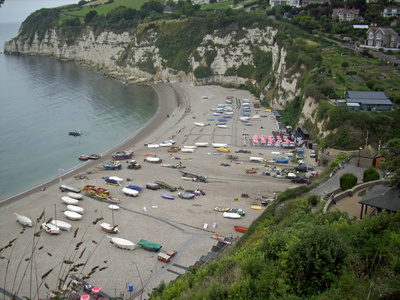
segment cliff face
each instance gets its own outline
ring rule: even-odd
[[[4,52],[9,53],[18,53],[32,55],[47,55],[62,59],[72,60],[84,63],[90,66],[105,69],[116,74],[123,74],[127,79],[142,81],[190,81],[194,84],[219,84],[236,86],[250,84],[257,86],[256,80],[237,75],[230,75],[229,70],[236,70],[243,66],[255,66],[253,51],[255,47],[263,54],[271,58],[271,67],[269,71],[273,83],[268,84],[262,91],[261,98],[267,98],[278,107],[283,107],[287,101],[292,99],[300,92],[297,85],[299,74],[288,75],[290,67],[285,64],[286,50],[273,42],[278,30],[271,27],[261,29],[257,28],[247,29],[243,28],[239,35],[235,30],[227,34],[216,31],[212,34],[205,35],[201,43],[189,57],[189,62],[192,72],[187,73],[166,67],[166,61],[160,54],[159,50],[155,45],[159,34],[156,30],[147,32],[146,37],[139,40],[136,35],[126,32],[119,34],[111,32],[104,32],[96,37],[92,31],[88,30],[80,35],[73,43],[67,43],[62,31],[48,30],[44,38],[40,40],[36,35],[31,42],[23,35],[5,43]],[[206,66],[212,69],[211,76],[199,79],[194,76],[193,72],[198,66]],[[214,54],[213,61],[206,63],[204,58],[207,51],[212,51]]]

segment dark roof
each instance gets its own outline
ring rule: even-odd
[[[394,189],[390,187],[385,187],[380,185],[372,188],[372,190],[358,202],[362,204],[378,208],[385,209],[389,211],[397,212],[400,207],[400,200],[398,192]]]
[[[350,91],[346,92],[346,102],[349,103],[358,103],[369,104],[392,105],[392,101],[386,96],[384,92],[377,92],[357,91]]]

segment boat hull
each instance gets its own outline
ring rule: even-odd
[[[32,223],[31,219],[25,216],[17,214],[17,213],[14,214],[17,216],[17,220],[21,225],[25,226],[32,227]]]
[[[234,226],[234,229],[239,232],[245,233],[248,229],[247,227],[239,226]]]
[[[65,211],[64,214],[68,219],[75,220],[80,220],[82,219],[82,215],[78,213],[71,211]]]
[[[161,194],[162,197],[169,200],[174,200],[175,197],[170,195],[165,194]]]
[[[129,250],[134,250],[136,246],[134,243],[128,240],[120,238],[114,237],[107,237],[111,239],[111,241],[110,242],[119,248]]]

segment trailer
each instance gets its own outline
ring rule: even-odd
[[[167,189],[172,192],[174,192],[178,189],[177,188],[170,185],[162,181],[155,181],[155,183],[159,185],[162,188]]]
[[[196,181],[202,182],[205,183],[207,182],[207,177],[205,176],[195,174],[190,172],[184,171],[181,170],[180,172],[182,173],[182,177],[188,178],[192,178]]]

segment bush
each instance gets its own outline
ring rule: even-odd
[[[195,77],[200,79],[201,78],[205,78],[211,76],[212,72],[211,68],[209,67],[200,66],[196,68],[193,73]]]
[[[343,191],[346,190],[350,189],[357,185],[358,177],[355,175],[351,173],[346,173],[340,177],[340,186]]]
[[[308,198],[308,202],[311,206],[315,207],[319,202],[320,198],[321,197],[317,195],[313,195]]]
[[[367,169],[366,169],[363,174],[363,181],[364,183],[372,181],[379,180],[380,179],[380,175],[378,171],[375,168],[371,167]]]

